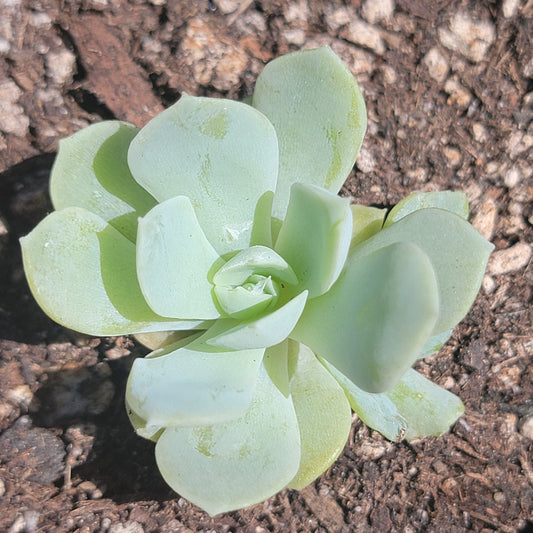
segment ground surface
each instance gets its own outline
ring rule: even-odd
[[[117,0],[3,0],[0,4],[0,456],[0,530],[14,532],[53,531],[165,532],[176,531],[356,531],[397,532],[528,531],[533,515],[533,364],[532,312],[533,162],[533,1],[518,0],[496,2],[437,0],[316,1],[242,0],[121,2]],[[465,189],[471,199],[473,224],[497,246],[475,306],[443,350],[418,366],[425,374],[462,397],[467,413],[446,437],[391,444],[356,421],[344,453],[330,470],[301,493],[286,491],[253,508],[212,518],[170,491],[158,475],[151,444],[133,435],[122,402],[127,371],[134,357],[146,353],[130,339],[92,339],[68,331],[47,320],[31,298],[22,271],[17,238],[30,230],[50,209],[46,183],[58,140],[90,123],[114,117],[141,125],[182,93],[240,98],[249,95],[265,61],[289,51],[328,43],[355,73],[368,103],[369,129],[357,166],[342,192],[363,203],[390,206],[412,190]]]

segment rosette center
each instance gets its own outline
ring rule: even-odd
[[[238,253],[222,266],[213,277],[214,289],[214,297],[220,311],[233,318],[242,319],[248,319],[275,307],[281,292],[286,284],[295,285],[298,280],[293,270],[282,257],[271,249],[263,246],[254,246]]]

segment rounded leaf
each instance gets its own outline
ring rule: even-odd
[[[242,249],[250,245],[254,223],[260,227],[265,225],[261,219],[269,217],[271,196],[276,186],[278,166],[278,143],[273,126],[260,112],[245,104],[224,99],[200,98],[183,95],[178,102],[151,120],[136,136],[129,148],[128,161],[134,178],[160,202],[181,195],[189,197],[202,227],[209,241],[219,254]]]
[[[266,115],[274,126],[279,140],[280,168],[273,209],[273,215],[283,220],[289,199],[291,185],[298,182],[314,184],[337,194],[353,166],[366,130],[366,111],[363,98],[353,75],[336,54],[328,47],[299,51],[278,58],[270,62],[258,77],[253,96],[253,106]]]
[[[268,498],[286,486],[296,473],[300,462],[300,439],[297,420],[292,401],[279,391],[262,367],[260,371],[253,400],[247,412],[240,418],[227,422],[204,427],[176,428],[167,428],[159,439],[156,446],[156,458],[159,469],[164,479],[175,491],[212,515],[252,505]]]

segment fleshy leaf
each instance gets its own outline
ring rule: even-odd
[[[381,230],[383,225],[387,210],[358,204],[351,204],[351,208],[353,220],[353,227],[351,244],[351,248],[369,238]]]
[[[252,397],[258,370],[265,349],[211,353],[196,350],[193,343],[181,348],[179,343],[177,349],[172,345],[155,352],[153,357],[139,358],[135,360],[129,376],[126,394],[128,404],[135,413],[144,420],[148,426],[183,426],[206,425],[226,421],[242,415],[249,407]]]
[[[316,479],[320,475],[335,461],[342,451],[347,441],[351,426],[351,408],[343,389],[305,345],[291,341],[290,357],[296,358],[290,384],[291,393],[300,431],[301,447],[301,459],[298,473],[288,486],[293,489],[300,490]]]
[[[268,498],[286,486],[297,472],[300,460],[300,440],[296,416],[291,398],[285,398],[269,378],[265,370],[261,367],[253,400],[249,409],[242,417],[229,422],[203,427],[181,428],[167,428],[156,444],[156,459],[163,478],[174,490],[212,515],[252,505]]]
[[[394,388],[385,393],[377,394],[368,393],[360,389],[331,365],[324,361],[326,367],[345,389],[352,408],[366,425],[376,430],[391,441],[410,440],[426,436],[438,436],[446,432],[464,412],[464,406],[457,396],[435,384],[414,370],[409,369]]]
[[[182,194],[189,197],[202,227],[209,241],[219,254],[249,247],[254,223],[261,227],[266,225],[256,218],[270,217],[269,202],[276,185],[278,166],[278,144],[273,126],[264,116],[252,107],[242,103],[221,99],[193,97],[184,94],[178,102],[151,120],[138,134],[130,145],[128,160],[133,177],[160,202]]]
[[[139,130],[133,125],[119,121],[104,121],[87,127],[60,141],[57,155],[51,172],[50,185],[50,193],[53,205],[57,211],[71,206],[82,207],[99,216],[108,222],[135,243],[137,227],[137,218],[143,215],[156,204],[155,199],[132,178],[127,162],[127,154],[130,143]]]
[[[457,215],[466,220],[468,218],[469,210],[468,200],[465,193],[458,191],[433,191],[431,192],[414,192],[400,201],[389,213],[385,221],[384,227],[387,227],[413,212],[421,209],[430,208],[437,208],[449,211]]]
[[[489,256],[494,247],[468,223],[462,218],[448,211],[434,208],[428,208],[412,212],[354,248],[350,253],[350,261],[355,262],[367,254],[396,242],[409,241],[421,248],[429,257],[437,278],[440,300],[439,317],[432,334],[437,334],[452,328],[466,315],[479,291]]]
[[[266,276],[271,276],[290,284],[295,284],[298,280],[293,270],[289,265],[286,260],[270,248],[263,246],[253,246],[240,252],[225,263],[213,276],[213,282],[217,285],[242,285],[252,274],[258,274]]]
[[[319,296],[329,290],[338,277],[344,265],[349,250],[352,231],[352,215],[348,199],[341,198],[321,188],[312,185],[296,183],[292,187],[287,213],[276,242],[275,249],[293,268],[299,281],[298,285],[292,290],[296,293],[305,289],[309,291],[309,299]]]
[[[147,305],[140,290],[135,270],[135,245],[100,217],[82,208],[70,207],[49,215],[28,235],[21,240],[25,273],[34,297],[42,308],[52,319],[66,327],[92,335],[104,336],[167,330],[172,329],[190,329],[202,325],[202,321],[169,320],[155,314]]]
[[[261,317],[247,322],[233,324],[237,321],[226,321],[231,327],[206,341],[208,345],[228,349],[241,350],[259,348],[265,348],[276,345],[287,338],[300,318],[307,300],[307,291],[304,291],[281,307],[272,312]]]
[[[289,380],[289,363],[288,359],[289,341],[287,338],[286,340],[276,345],[270,347],[265,350],[263,361],[264,366],[271,379],[282,393],[287,397],[290,395]]]
[[[451,336],[453,332],[453,329],[450,329],[432,336],[428,340],[424,346],[420,355],[420,358],[424,358],[440,350],[443,346],[448,340]]]
[[[337,282],[325,295],[309,301],[304,312],[291,337],[309,346],[312,351],[335,366],[358,386],[370,392],[382,392],[394,386],[409,367],[415,362],[432,331],[438,315],[438,289],[433,269],[427,255],[418,247],[410,243],[397,243],[355,260],[350,257],[344,270]]]
[[[298,182],[309,183],[328,189],[334,193],[338,192],[353,166],[366,130],[366,109],[360,90],[351,72],[328,46],[320,49],[298,51],[273,60],[264,69],[257,80],[253,97],[253,106],[266,115],[275,127],[279,142],[280,158],[280,172],[274,200],[273,215],[282,220],[288,204],[291,185]]]
[[[186,196],[179,196],[165,201],[157,205],[143,218],[139,220],[137,244],[137,270],[140,286],[146,300],[152,309],[162,316],[186,319],[214,319],[220,316],[211,294],[213,287],[208,278],[209,273],[218,261],[222,261],[205,236],[199,224],[190,201]]]

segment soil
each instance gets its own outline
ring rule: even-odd
[[[0,10],[0,530],[12,532],[130,532],[392,532],[531,531],[533,527],[533,332],[532,328],[533,156],[533,2],[529,0],[478,1],[472,0],[360,0],[344,1],[216,0],[196,2],[173,0],[2,0]],[[312,485],[300,492],[287,490],[256,506],[212,518],[167,488],[154,463],[153,444],[135,436],[122,405],[125,383],[133,359],[147,352],[130,338],[90,338],[62,328],[47,318],[31,297],[22,270],[18,240],[49,212],[48,177],[59,139],[90,123],[114,117],[142,125],[183,93],[241,99],[251,93],[255,79],[268,60],[290,51],[329,43],[356,75],[368,105],[369,128],[359,161],[341,193],[369,205],[390,206],[413,190],[462,189],[470,196],[473,224],[497,245],[475,305],[441,352],[419,363],[417,368],[436,382],[461,396],[467,411],[448,435],[392,444],[354,418],[352,433],[340,459]]]

